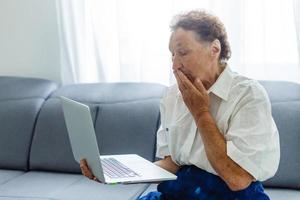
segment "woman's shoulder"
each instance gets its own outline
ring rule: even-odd
[[[258,97],[266,98],[268,97],[267,93],[264,87],[260,84],[258,80],[252,79],[245,76],[240,75],[236,75],[233,79],[231,90],[231,94],[234,96],[243,94],[245,96],[251,96],[254,98],[260,98]]]

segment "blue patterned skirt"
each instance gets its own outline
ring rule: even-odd
[[[151,192],[144,196],[138,200],[251,200],[269,200],[269,198],[264,192],[263,186],[260,181],[253,182],[246,188],[242,190],[238,191],[231,191],[227,185],[220,177],[205,171],[197,167],[193,166],[183,166],[176,174],[178,179],[170,181],[165,181],[160,183],[157,188],[157,192]]]

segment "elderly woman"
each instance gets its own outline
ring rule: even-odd
[[[158,192],[152,192],[141,198],[142,200],[153,199],[173,199],[177,200],[212,199],[269,199],[265,193],[261,182],[273,176],[278,168],[280,155],[278,131],[271,114],[271,106],[266,92],[258,82],[232,72],[226,62],[230,57],[230,48],[224,26],[218,18],[204,11],[193,11],[177,16],[171,26],[172,33],[170,38],[169,47],[172,56],[173,70],[177,83],[168,89],[161,102],[161,126],[157,133],[157,157],[163,158],[155,163],[178,176],[177,180],[161,182],[158,186]],[[83,161],[81,166],[84,176],[93,177]]]

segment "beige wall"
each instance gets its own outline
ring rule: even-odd
[[[44,78],[60,82],[60,57],[57,18],[55,0],[0,0],[0,76],[20,76]]]

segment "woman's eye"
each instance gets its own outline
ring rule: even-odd
[[[186,50],[180,50],[179,49],[178,54],[182,56],[187,55],[188,51]]]

